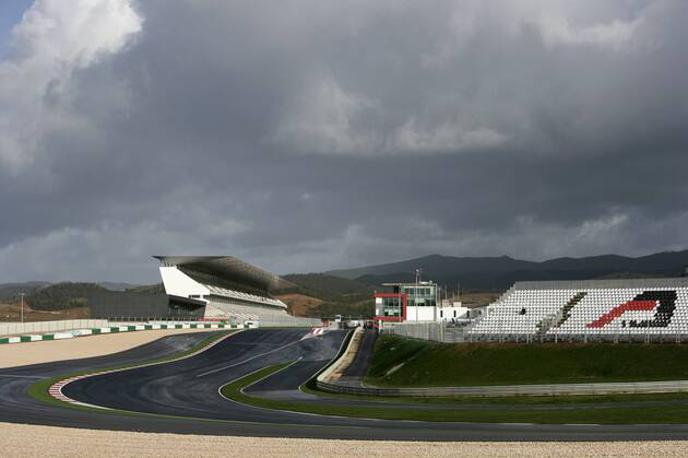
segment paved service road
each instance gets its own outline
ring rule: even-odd
[[[322,416],[264,409],[238,404],[220,397],[217,389],[227,382],[264,367],[287,361],[299,361],[287,369],[250,388],[256,394],[299,393],[298,386],[327,364],[337,353],[346,335],[345,331],[328,332],[324,336],[302,339],[308,332],[302,329],[257,329],[242,332],[232,336],[196,356],[175,362],[86,378],[68,385],[64,394],[81,401],[117,409],[165,415],[138,415],[113,411],[87,411],[44,404],[26,395],[27,386],[41,378],[83,369],[93,369],[155,358],[192,347],[208,334],[202,333],[168,336],[149,344],[118,354],[84,360],[28,366],[0,371],[0,421],[105,429],[156,432],[349,439],[428,440],[602,440],[688,439],[688,425],[613,426],[443,423],[376,420]],[[332,401],[301,393],[312,402],[349,402],[341,400]]]

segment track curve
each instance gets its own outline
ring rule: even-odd
[[[65,394],[79,401],[114,409],[157,414],[139,415],[111,410],[102,412],[86,411],[42,403],[28,396],[26,389],[35,381],[67,372],[140,362],[191,348],[206,337],[208,333],[169,336],[126,352],[97,358],[0,370],[0,421],[118,430],[203,434],[350,439],[426,440],[658,440],[688,439],[688,425],[543,425],[521,424],[444,423],[379,420],[324,416],[257,408],[222,399],[217,389],[227,382],[264,367],[296,360],[288,369],[252,387],[253,391],[281,396],[285,393],[298,393],[297,388],[334,357],[346,335],[344,331],[330,332],[321,337],[302,339],[307,331],[296,329],[258,329],[238,333],[197,355],[183,360],[86,378],[67,385]],[[311,398],[311,402],[326,402],[321,400]]]

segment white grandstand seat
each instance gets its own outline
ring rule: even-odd
[[[483,340],[526,339],[543,338],[547,339],[595,337],[617,339],[622,337],[647,339],[655,336],[672,337],[688,336],[688,278],[671,279],[615,280],[572,282],[525,282],[516,284],[487,309],[487,313],[468,330],[468,335]]]

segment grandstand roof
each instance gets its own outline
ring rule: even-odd
[[[524,281],[514,283],[512,289],[517,290],[530,290],[579,289],[620,288],[673,287],[688,286],[688,277],[676,277],[674,278],[645,278],[623,279],[574,280],[568,281]]]
[[[190,269],[211,274],[229,280],[243,282],[261,287],[267,290],[271,291],[289,288],[296,286],[277,275],[250,264],[235,257],[229,256],[153,256],[157,259],[165,266],[183,266]]]

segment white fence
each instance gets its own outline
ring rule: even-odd
[[[445,342],[446,324],[438,322],[428,322],[424,323],[384,323],[383,333],[393,334],[407,337],[440,342]]]
[[[76,320],[66,320],[52,321],[30,322],[22,323],[18,322],[6,323],[0,323],[0,336],[7,336],[29,334],[37,334],[49,332],[54,332],[85,328],[97,328],[110,326],[108,320],[98,319],[78,319]]]

